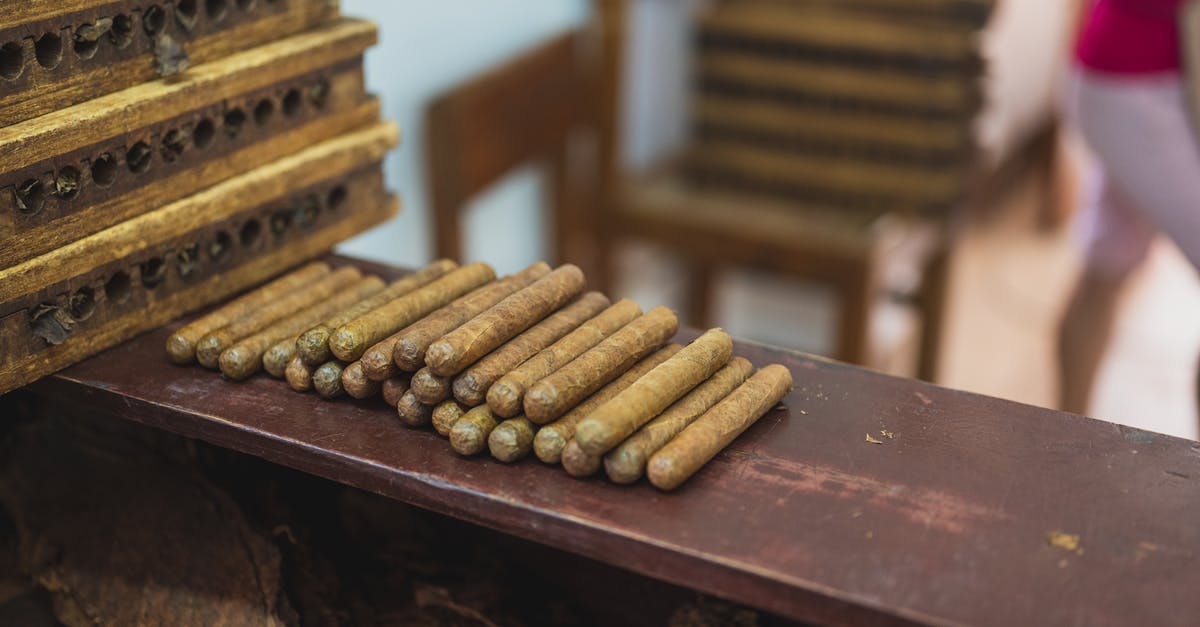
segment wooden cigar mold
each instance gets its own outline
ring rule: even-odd
[[[361,22],[347,22],[332,31],[305,35],[292,42],[297,53],[281,57],[254,57],[248,65],[237,59],[215,62],[188,87],[166,84],[146,86],[137,103],[156,120],[126,131],[129,103],[121,98],[99,106],[95,101],[0,130],[0,153],[9,154],[9,170],[0,175],[0,268],[9,266],[182,197],[234,175],[332,137],[366,125],[378,118],[379,103],[364,92],[361,54],[373,36],[374,28]],[[303,53],[332,41],[344,43],[348,57],[321,68],[321,56]],[[217,82],[243,88],[234,95],[210,87]],[[71,128],[81,116],[95,121],[82,131]]]
[[[0,126],[15,123],[164,76],[312,28],[337,16],[337,0],[182,0],[163,2],[148,0],[25,0],[6,3],[0,18]]]
[[[231,208],[227,216],[147,242],[113,242],[113,250],[128,246],[137,250],[116,258],[100,260],[26,294],[4,294],[0,308],[0,392],[11,389],[142,331],[164,323],[183,313],[260,282],[395,214],[396,202],[386,193],[379,161],[394,139],[394,129],[385,128],[349,143],[333,154],[317,149],[285,171],[251,172],[206,191],[202,202],[219,202]],[[250,202],[240,192],[259,183],[258,176],[278,193],[264,201]],[[148,221],[159,214],[180,213],[198,204],[193,196],[141,218]],[[28,264],[0,272],[0,285]],[[322,179],[322,169],[331,173]]]

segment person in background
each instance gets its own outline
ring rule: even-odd
[[[1157,233],[1163,233],[1175,242],[1190,262],[1200,270],[1200,144],[1190,119],[1181,67],[1179,16],[1185,0],[1094,0],[1086,9],[1076,49],[1077,66],[1071,97],[1071,116],[1103,170],[1098,194],[1081,213],[1085,263],[1060,327],[1061,408],[1085,414],[1098,367],[1109,340],[1122,291],[1135,270],[1142,264]]]

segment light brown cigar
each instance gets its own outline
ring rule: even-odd
[[[372,381],[366,378],[362,371],[361,363],[356,361],[346,366],[343,370],[341,376],[341,384],[347,394],[353,398],[360,400],[370,398],[379,394],[382,386],[381,382]]]
[[[647,459],[697,418],[746,380],[754,370],[752,364],[744,358],[734,357],[729,363],[711,377],[673,404],[627,439],[604,456],[604,465],[608,478],[619,484],[628,484],[638,481],[644,473]]]
[[[496,417],[486,405],[481,405],[466,412],[454,424],[450,431],[449,437],[451,448],[456,452],[462,455],[476,455],[486,449],[489,435],[497,425]]]
[[[718,327],[707,331],[668,360],[651,371],[617,396],[599,407],[578,424],[574,437],[580,448],[591,456],[601,456],[631,435],[639,428],[724,366],[732,356],[732,341],[728,334]]]
[[[641,314],[640,308],[630,299],[622,299],[503,376],[487,390],[487,402],[497,415],[507,417],[514,416],[521,412],[523,399],[526,389],[537,381],[553,372],[598,343]]]
[[[403,423],[411,427],[418,427],[430,424],[432,413],[432,407],[421,403],[417,400],[410,389],[400,399],[397,404],[397,413]]]
[[[205,368],[216,369],[219,365],[220,353],[238,341],[263,329],[275,321],[329,297],[359,279],[362,274],[356,267],[348,266],[339,269],[313,283],[295,289],[221,328],[206,334],[196,345],[196,358]]]
[[[313,370],[312,377],[312,386],[322,398],[332,400],[346,393],[340,379],[345,365],[338,361],[331,360]]]
[[[549,273],[551,268],[543,262],[538,262],[515,274],[475,290],[436,311],[403,331],[391,347],[392,352],[388,358],[389,364],[402,370],[415,371],[425,366],[425,356],[429,345],[507,297]],[[368,355],[364,355],[364,366],[368,367],[367,375],[372,377],[371,364],[366,362]],[[381,362],[379,369],[385,367]]]
[[[609,298],[598,292],[589,292],[544,319],[482,358],[455,378],[453,384],[453,393],[458,400],[466,405],[473,406],[483,403],[489,390],[497,380],[552,343],[578,327],[609,305]]]
[[[222,374],[233,380],[243,380],[258,371],[263,365],[263,357],[267,348],[280,341],[292,337],[313,323],[348,305],[383,289],[384,283],[380,278],[372,276],[363,278],[329,297],[272,323],[266,328],[241,340],[221,353],[219,364]]]
[[[329,361],[333,356],[328,344],[328,339],[336,329],[371,311],[431,282],[458,267],[458,263],[443,259],[434,262],[389,284],[380,292],[358,302],[339,312],[304,332],[297,340],[297,352],[307,364],[315,366]]]
[[[182,327],[170,336],[166,343],[166,350],[172,362],[183,365],[193,362],[196,358],[196,345],[202,337],[258,310],[291,292],[309,285],[330,273],[330,267],[322,262],[312,262],[234,300]]]
[[[366,350],[376,343],[465,293],[496,278],[493,269],[485,263],[473,263],[452,271],[426,285],[375,309],[336,329],[327,342],[335,357],[347,361],[358,360]]]
[[[432,412],[431,421],[436,432],[443,437],[448,437],[453,426],[467,410],[455,400],[451,399],[442,402],[435,407]]]
[[[485,355],[564,305],[583,289],[585,282],[581,269],[571,264],[565,264],[521,290],[508,296],[493,306],[431,344],[426,353],[426,364],[437,373],[446,376],[455,375]]]
[[[388,379],[381,384],[381,392],[384,402],[391,407],[396,407],[401,397],[408,391],[410,377],[405,373]]]
[[[560,464],[562,452],[566,444],[573,436],[576,424],[596,408],[628,387],[640,377],[682,349],[679,344],[669,344],[641,360],[616,379],[593,394],[587,399],[557,420],[542,427],[537,431],[534,441],[534,451],[543,462],[551,464]]]
[[[291,388],[298,392],[306,392],[312,389],[312,380],[313,368],[303,363],[299,356],[295,356],[289,362],[285,372],[285,378]]]
[[[492,431],[488,438],[488,447],[490,452],[495,459],[505,462],[512,462],[522,459],[531,452],[536,429],[536,425],[523,416],[517,416],[500,422]]]
[[[553,373],[529,387],[523,401],[526,416],[538,424],[544,424],[560,416],[603,385],[614,379],[640,359],[670,339],[677,332],[678,322],[674,312],[664,307],[656,307],[628,324]]]
[[[689,425],[678,435],[649,458],[646,473],[651,483],[659,489],[668,490],[676,488],[780,401],[792,387],[793,381],[790,371],[784,366],[776,364],[761,369],[727,396]]]
[[[579,446],[576,439],[572,438],[564,447],[561,454],[561,462],[568,474],[574,477],[585,477],[594,475],[598,472],[602,464],[602,457],[586,453]]]
[[[291,359],[296,356],[296,342],[299,335],[287,338],[277,343],[266,351],[263,356],[263,368],[272,376],[278,378],[283,378],[285,374],[286,368]]]
[[[431,405],[438,404],[451,396],[451,381],[449,377],[443,377],[434,373],[428,368],[422,368],[412,375],[410,389],[420,402]]]

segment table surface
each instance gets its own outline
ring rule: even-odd
[[[1059,412],[947,389],[767,347],[738,342],[735,352],[760,365],[783,363],[794,373],[795,389],[775,408],[675,493],[661,493],[644,482],[623,488],[601,479],[576,480],[531,458],[509,466],[486,457],[460,458],[433,431],[406,429],[381,402],[323,401],[264,376],[234,384],[198,367],[172,367],[163,353],[164,340],[178,323],[141,336],[33,385],[34,393],[66,395],[132,420],[239,451],[478,524],[796,619],[813,621],[943,624],[1184,624],[1200,617],[1200,444]],[[400,271],[360,264],[388,276]],[[684,330],[676,341],[690,340],[697,333]]]

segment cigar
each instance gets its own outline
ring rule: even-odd
[[[220,354],[238,341],[265,328],[275,321],[327,298],[355,282],[362,276],[357,268],[348,266],[339,269],[311,284],[296,289],[256,309],[226,325],[205,335],[196,345],[196,358],[205,368],[218,369]]]
[[[674,312],[664,307],[656,307],[626,325],[558,370],[529,387],[524,398],[525,415],[536,423],[544,424],[557,418],[595,391],[627,370],[640,359],[670,339],[677,332],[678,322]]]
[[[166,350],[172,362],[183,365],[193,362],[196,358],[196,344],[206,335],[252,313],[294,291],[309,285],[330,273],[330,267],[322,262],[314,262],[304,266],[234,300],[182,327],[170,336],[166,343]]]
[[[515,462],[525,457],[531,452],[537,426],[522,415],[502,421],[492,430],[488,438],[488,447],[491,454],[495,459],[504,462]]]
[[[564,447],[561,454],[562,465],[569,475],[579,478],[591,476],[598,472],[602,464],[602,460],[600,456],[587,453],[580,448],[576,439],[572,438]]]
[[[285,370],[285,378],[291,388],[298,392],[306,392],[312,389],[312,380],[313,368],[304,363],[298,356],[294,356]]]
[[[283,378],[285,375],[286,368],[291,359],[296,356],[296,342],[299,336],[298,335],[284,339],[277,343],[265,352],[262,359],[263,367],[270,375],[276,378]]]
[[[432,407],[421,403],[417,400],[410,389],[400,399],[397,404],[397,413],[403,423],[410,427],[418,427],[430,424],[432,416]]]
[[[428,265],[391,283],[379,292],[346,308],[304,332],[297,340],[297,351],[306,364],[317,366],[332,359],[333,355],[328,345],[328,339],[336,329],[418,288],[427,284],[458,267],[458,263],[443,258]]]
[[[451,397],[451,381],[449,377],[445,377],[435,374],[427,367],[419,370],[412,375],[410,387],[417,399],[425,404],[432,405],[437,404]]]
[[[346,393],[351,397],[360,400],[370,398],[379,394],[382,386],[381,382],[372,381],[363,375],[361,362],[356,361],[346,366],[341,373],[341,384]]]
[[[264,354],[268,348],[282,340],[292,337],[313,323],[348,305],[383,289],[385,283],[377,277],[372,276],[363,278],[326,299],[315,303],[301,310],[277,320],[261,331],[242,339],[221,353],[218,364],[223,375],[232,380],[243,380],[254,374],[263,366]]]
[[[497,380],[549,345],[575,329],[609,305],[609,298],[598,292],[589,292],[544,319],[485,356],[458,375],[453,382],[453,393],[458,400],[467,406],[476,406],[483,403],[489,390]]]
[[[404,373],[385,380],[381,385],[381,392],[384,402],[389,406],[395,408],[403,395],[409,390],[410,375]]]
[[[534,451],[542,462],[556,464],[561,463],[561,454],[567,442],[573,437],[576,425],[596,408],[628,387],[640,377],[683,348],[677,344],[669,344],[641,360],[617,378],[599,390],[559,419],[540,428],[536,433],[534,440]]]
[[[574,437],[580,449],[592,456],[600,456],[613,448],[693,388],[711,376],[728,362],[732,355],[732,340],[723,330],[716,328],[707,331],[668,360],[655,368],[618,395],[598,408],[578,424]]]
[[[312,386],[322,398],[329,400],[337,398],[345,393],[340,377],[346,365],[336,360],[331,360],[313,370],[312,377]]]
[[[565,264],[521,290],[511,295],[430,345],[426,353],[426,365],[445,377],[454,375],[564,305],[583,289],[585,283],[582,271],[572,264]]]
[[[452,399],[443,401],[432,410],[431,421],[436,432],[443,437],[448,437],[453,426],[467,410],[456,401]]]
[[[637,481],[643,476],[647,459],[697,418],[718,402],[749,377],[754,369],[749,361],[740,357],[733,357],[729,363],[711,377],[673,404],[627,439],[605,455],[603,461],[608,478],[618,484],[629,484]]]
[[[511,417],[520,413],[525,392],[529,386],[555,371],[604,339],[641,314],[640,308],[630,299],[622,299],[538,353],[502,377],[488,389],[486,401],[496,414],[505,417]]]
[[[651,456],[647,464],[646,474],[653,485],[661,490],[672,490],[681,484],[782,399],[792,387],[792,377],[788,368],[775,364],[761,369],[727,396],[685,428],[682,432]]]
[[[476,455],[486,449],[489,435],[497,425],[496,417],[486,405],[481,405],[464,413],[454,424],[450,431],[449,438],[451,447],[455,452],[465,456]]]
[[[404,330],[391,346],[392,352],[389,356],[382,356],[381,369],[388,365],[407,371],[415,371],[425,366],[425,356],[429,345],[491,307],[510,295],[529,285],[550,272],[549,266],[543,262],[538,262],[518,273],[477,289],[438,310]],[[371,370],[373,364],[365,362],[369,355],[364,355],[364,362],[368,376],[374,376]]]
[[[483,263],[474,263],[454,270],[429,283],[383,305],[336,329],[328,341],[329,348],[337,358],[347,362],[358,360],[366,350],[376,343],[465,293],[494,279],[495,275],[491,267]]]

